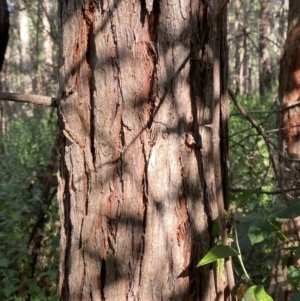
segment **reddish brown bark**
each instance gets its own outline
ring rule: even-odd
[[[62,152],[59,193],[61,219],[62,223],[59,292],[62,300],[230,300],[228,285],[210,265],[197,269],[196,264],[214,244],[209,232],[210,221],[219,217],[224,242],[227,234],[224,224],[223,211],[227,203],[227,74],[226,19],[223,14],[214,25],[214,17],[219,11],[220,1],[209,7],[202,1],[101,1],[98,6],[95,1],[60,1],[62,62],[60,72],[61,99],[59,106],[61,128],[65,137]]]
[[[290,206],[293,205],[292,199],[300,196],[300,179],[299,175],[300,169],[299,161],[300,157],[299,105],[300,89],[300,55],[299,48],[300,26],[299,18],[300,10],[300,2],[296,0],[289,0],[289,6],[288,29],[287,38],[284,47],[284,52],[280,64],[279,87],[279,97],[280,105],[282,110],[278,117],[279,125],[279,148],[280,152],[279,157],[280,168],[281,186],[284,190],[289,191],[284,197],[291,199]],[[288,253],[284,249],[289,246],[287,244],[277,241],[275,251],[274,266],[270,286],[270,291],[275,301],[289,300],[291,296],[291,287],[286,285],[287,275],[287,264],[282,260],[288,258]],[[291,225],[294,223],[284,221],[282,231],[291,235],[293,231],[298,233],[300,228],[295,231]],[[294,225],[298,227],[296,220]]]

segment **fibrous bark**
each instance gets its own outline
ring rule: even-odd
[[[214,25],[214,16],[219,10],[220,0],[209,6],[203,1],[85,1],[60,1],[59,11],[62,31],[60,80],[61,96],[59,107],[60,124],[64,137],[59,185],[60,214],[62,223],[59,292],[62,300],[217,300],[229,300],[227,281],[223,281],[217,271],[208,266],[197,270],[196,265],[214,243],[208,229],[212,221],[220,216],[227,203],[227,76],[226,19],[223,14]],[[221,230],[226,242],[224,220],[220,218]]]
[[[300,195],[300,167],[299,163],[300,155],[300,149],[299,112],[300,82],[300,53],[299,49],[300,27],[299,17],[300,13],[300,2],[296,0],[289,0],[288,30],[286,42],[285,42],[283,55],[280,63],[279,86],[279,99],[281,108],[281,112],[278,116],[279,129],[280,129],[278,137],[280,154],[279,153],[280,173],[280,178],[282,189],[290,191],[286,196],[286,200],[290,199],[288,206],[290,207],[294,204],[292,200]],[[276,301],[289,300],[291,296],[291,288],[287,283],[287,270],[288,266],[284,261],[289,256],[286,250],[290,245],[277,241],[275,251],[274,266],[270,286],[270,292]],[[298,232],[297,236],[299,241],[299,228],[295,220],[295,216],[291,216],[290,223],[285,222],[282,227],[282,231],[292,236],[292,232]],[[291,227],[292,223],[296,225]]]

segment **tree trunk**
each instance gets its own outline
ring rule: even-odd
[[[54,69],[53,62],[53,41],[50,34],[48,33],[51,33],[51,28],[49,18],[50,10],[50,6],[51,4],[49,0],[44,0],[42,4],[41,3],[43,12],[42,16],[43,30],[42,37],[43,35],[43,48],[45,57],[43,63],[44,63],[42,75],[42,83],[44,87],[46,95],[52,95],[53,93],[50,80],[53,74]]]
[[[227,120],[228,116],[227,81],[226,10],[218,10],[222,1],[216,0],[208,7],[205,1],[99,1],[99,7],[96,1],[60,1],[59,12],[62,33],[60,78],[61,98],[59,108],[60,124],[64,137],[58,193],[62,226],[59,289],[61,300],[230,300],[229,289],[233,284],[230,260],[226,260],[227,280],[223,281],[220,273],[211,265],[196,269],[198,262],[215,243],[208,230],[214,219],[219,218],[223,243],[227,243],[227,232],[223,212],[228,203],[227,152]]]
[[[249,21],[249,6],[248,1],[238,1],[234,3],[235,7],[236,25],[236,30],[240,29],[242,36],[238,40],[237,50],[236,55],[236,72],[238,75],[238,89],[237,94],[243,95],[249,93],[251,84],[250,72],[251,66],[250,62],[249,45],[248,37],[249,31],[248,25]]]
[[[243,33],[242,35],[237,38],[236,37],[235,50],[235,64],[236,84],[237,82],[236,90],[236,94],[243,94],[244,90],[243,61],[243,57],[244,55],[243,50],[244,38]],[[234,2],[234,9],[235,17],[234,28],[236,35],[241,33],[242,31],[242,27],[239,20],[241,19],[241,17],[245,14],[243,2],[242,4],[240,0],[238,0]]]
[[[32,59],[30,56],[30,41],[29,28],[28,15],[27,10],[26,10],[22,7],[19,12],[19,20],[20,42],[21,45],[20,50],[20,72],[23,76],[22,81],[22,87],[25,93],[29,93],[32,92],[33,88],[33,78],[31,77],[31,73],[30,71],[33,65]],[[19,4],[23,5],[22,4],[21,1]]]
[[[300,170],[300,166],[298,161],[300,158],[300,139],[299,118],[299,112],[300,82],[300,53],[298,41],[300,37],[300,22],[298,21],[300,12],[300,2],[295,0],[291,0],[289,4],[288,33],[284,48],[284,52],[280,64],[279,87],[279,98],[282,111],[280,115],[280,128],[282,129],[279,133],[280,150],[281,150],[285,157],[280,159],[283,165],[282,171],[283,175],[283,183],[288,188],[294,188],[299,186],[299,176],[293,174],[292,166],[298,173]],[[300,191],[300,186],[299,191],[295,194],[299,195]]]
[[[5,54],[9,36],[9,14],[6,0],[0,0],[0,72],[1,72],[5,57]]]
[[[270,92],[272,87],[271,62],[271,57],[269,51],[270,46],[269,37],[271,32],[270,25],[270,13],[271,15],[270,6],[270,0],[260,0],[260,9],[259,32],[259,85],[260,95],[265,95]]]
[[[281,112],[278,117],[280,131],[278,137],[280,154],[279,158],[280,168],[281,185],[286,192],[285,194],[287,198],[291,199],[290,204],[293,206],[292,199],[300,196],[299,176],[300,170],[300,140],[299,117],[300,77],[300,52],[299,48],[300,28],[299,16],[300,12],[300,2],[297,0],[289,0],[288,32],[283,54],[280,64],[279,85],[279,99],[281,108]],[[287,251],[282,250],[288,246],[277,243],[276,253],[270,288],[270,292],[276,301],[289,300],[291,295],[290,286],[284,284],[287,278],[287,265],[282,262],[283,259],[288,257]],[[299,231],[300,228],[296,226],[296,231],[291,228],[291,221],[284,223],[282,231],[288,234]]]

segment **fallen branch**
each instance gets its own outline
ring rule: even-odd
[[[8,101],[12,101],[24,103],[29,103],[51,107],[57,107],[57,98],[45,96],[29,94],[16,93],[4,92],[0,92],[0,100]]]

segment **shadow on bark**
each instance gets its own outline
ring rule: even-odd
[[[143,295],[144,290],[152,290],[152,299],[171,300],[229,300],[228,288],[212,290],[213,285],[218,286],[211,266],[196,268],[198,262],[215,242],[209,233],[209,226],[212,220],[217,218],[216,189],[222,189],[225,208],[228,203],[227,152],[227,55],[225,25],[219,51],[222,68],[220,79],[221,102],[214,108],[213,93],[213,72],[212,17],[208,7],[201,1],[193,7],[190,20],[186,21],[180,32],[168,27],[160,19],[162,4],[155,0],[152,9],[148,14],[148,2],[141,1],[140,12],[141,31],[148,25],[148,34],[144,43],[136,42],[138,61],[149,71],[148,80],[143,82],[136,76],[136,84],[128,84],[124,82],[132,73],[124,75],[134,59],[128,56],[128,50],[121,48],[118,38],[117,15],[121,1],[116,1],[112,7],[105,10],[103,1],[96,9],[82,5],[69,14],[69,20],[78,18],[86,28],[77,34],[79,40],[88,40],[83,49],[77,43],[72,64],[62,63],[64,70],[61,75],[62,94],[59,106],[60,127],[64,135],[59,195],[61,219],[63,223],[61,243],[62,247],[59,287],[62,300],[82,300],[88,295],[95,299],[110,300],[114,293],[127,300],[134,300],[138,294]],[[221,154],[222,173],[216,176],[222,178],[222,187],[215,187],[215,178],[213,148],[213,143],[218,143]],[[105,30],[111,34],[105,47],[98,44]],[[213,126],[220,128],[220,142],[213,142]],[[102,26],[94,27],[96,13],[103,18]],[[61,2],[61,20],[69,7]],[[213,124],[213,115],[216,111],[220,116],[219,124]],[[99,50],[112,47],[111,55],[103,55]],[[160,285],[159,277],[165,277],[165,292]],[[138,64],[134,70],[146,80]],[[103,85],[110,72],[114,75]],[[176,262],[176,256],[183,258]],[[133,30],[135,38],[138,33]]]

